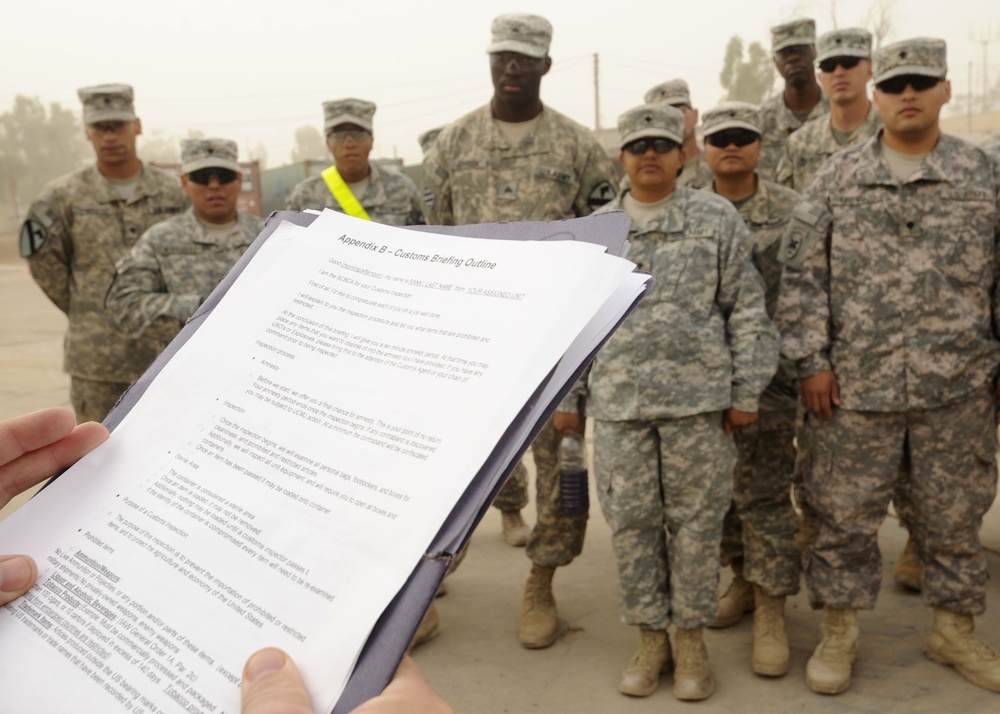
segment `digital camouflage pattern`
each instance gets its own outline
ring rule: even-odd
[[[419,194],[415,184],[410,178],[396,171],[370,163],[369,186],[362,195],[356,197],[371,219],[378,223],[396,226],[416,225],[424,222]],[[305,179],[295,186],[288,199],[286,209],[297,210],[329,208],[338,212],[344,212],[320,175]]]
[[[978,535],[983,517],[993,503],[997,485],[995,400],[991,385],[981,385],[961,399],[939,408],[886,413],[835,409],[833,421],[809,419],[816,458],[806,479],[820,517],[817,539],[805,554],[805,571],[812,607],[872,609],[881,584],[881,559],[876,531],[884,519],[902,458],[908,455],[912,477],[911,493],[920,526],[915,532],[924,572],[922,592],[926,605],[975,616],[984,613],[987,565]]]
[[[158,224],[149,229],[117,264],[117,275],[108,293],[106,305],[117,325],[127,334],[137,338],[156,323],[158,336],[176,334],[263,229],[263,219],[238,211],[236,222],[229,233],[222,239],[207,230],[190,209],[185,213]]]
[[[757,166],[757,172],[760,177],[772,181],[776,180],[778,165],[785,153],[789,136],[805,124],[829,112],[829,103],[824,94],[803,121],[799,120],[786,105],[782,92],[762,104],[761,154]]]
[[[821,62],[826,59],[837,57],[857,57],[870,59],[873,36],[870,32],[862,28],[852,27],[854,28],[839,28],[825,33],[819,37],[816,43],[817,54],[816,63]]]
[[[678,186],[659,216],[642,229],[631,228],[629,259],[656,277],[655,285],[598,354],[589,372],[587,413],[597,419],[619,421],[673,418],[733,408],[756,413],[760,396],[776,371],[777,360],[777,334],[767,315],[761,278],[750,259],[750,238],[746,226],[730,202],[711,193]],[[601,211],[620,210],[622,197],[618,197]]]
[[[893,177],[881,151],[880,134],[835,155],[821,167],[803,193],[784,238],[781,259],[786,263],[776,319],[782,335],[782,354],[797,361],[798,376],[804,377],[832,369],[837,376],[843,408],[860,411],[897,412],[938,407],[962,398],[994,378],[1000,358],[1000,293],[997,289],[1000,185],[996,164],[980,148],[944,134],[917,171],[901,183]]]
[[[517,146],[511,146],[498,130],[488,103],[444,128],[425,159],[421,186],[427,223],[450,225],[506,221],[551,220],[588,215],[613,197],[614,168],[609,158],[588,129],[546,106],[534,130]]]
[[[130,122],[136,119],[134,107],[134,92],[132,86],[125,84],[103,84],[81,88],[77,90],[78,97],[82,104],[82,113],[84,125],[106,121],[121,121]]]
[[[882,126],[881,118],[872,104],[864,121],[847,139],[844,143],[840,143],[834,134],[831,122],[831,115],[827,114],[805,124],[788,138],[785,154],[780,160],[777,170],[777,180],[785,186],[801,191],[826,159],[838,151],[866,140],[876,133]]]
[[[648,104],[653,103],[664,103],[673,106],[682,106],[693,107],[688,83],[684,80],[679,78],[666,81],[655,86],[646,92],[644,96],[644,102]]]
[[[933,38],[912,38],[885,46],[876,51],[873,56],[873,79],[876,84],[896,76],[916,74],[944,78],[947,73],[946,43],[942,40]]]
[[[810,18],[799,18],[770,28],[772,44],[772,52],[775,53],[784,48],[797,45],[816,45],[816,34],[815,21]]]
[[[181,174],[187,174],[205,168],[225,168],[240,173],[242,169],[238,161],[238,146],[235,141],[219,138],[189,138],[181,141]]]
[[[701,119],[702,134],[705,138],[727,129],[745,129],[760,134],[762,125],[762,119],[761,108],[757,105],[745,102],[731,101],[720,104],[705,112]]]
[[[487,53],[512,52],[538,58],[546,56],[549,50],[553,33],[552,25],[546,18],[537,15],[518,13],[511,13],[498,16],[491,22],[491,41],[486,50]]]
[[[999,141],[985,148],[989,155],[992,156],[995,161],[1000,162],[1000,141]]]
[[[105,306],[105,296],[115,276],[115,264],[149,227],[186,210],[188,202],[177,178],[171,174],[144,164],[134,194],[127,201],[120,198],[109,181],[93,166],[63,177],[49,184],[30,208],[21,231],[21,247],[34,279],[53,303],[68,316],[68,327],[64,348],[64,368],[71,376],[109,383],[130,383],[140,376],[166,343],[157,335],[146,335],[141,339],[129,338],[120,331]]]
[[[373,132],[373,117],[376,110],[376,104],[367,100],[350,98],[327,101],[323,103],[324,119],[324,131],[329,132],[335,127],[342,124],[353,124],[361,127],[369,132]]]
[[[597,496],[611,532],[618,573],[618,589],[625,623],[655,629],[664,629],[671,623],[688,629],[714,623],[718,610],[719,546],[723,517],[732,495],[732,472],[736,457],[732,438],[723,432],[721,412],[716,411],[677,419],[628,421],[594,420],[594,466]]]
[[[739,458],[734,474],[733,507],[727,515],[723,533],[723,562],[743,561],[743,576],[774,596],[792,595],[799,590],[800,552],[794,541],[797,519],[790,499],[790,484],[796,456],[794,438],[799,408],[797,381],[792,364],[782,359],[777,371],[761,397],[758,422],[734,433]],[[760,179],[756,193],[737,209],[750,231],[752,258],[764,279],[767,313],[772,317],[777,307],[782,265],[777,258],[781,240],[799,196],[797,192]]]
[[[686,161],[681,174],[677,179],[677,186],[686,186],[692,189],[700,189],[712,186],[713,179],[713,175],[710,168],[707,163],[703,151],[699,151],[698,155],[693,159]]]

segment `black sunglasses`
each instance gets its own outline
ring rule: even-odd
[[[716,148],[725,148],[731,144],[741,148],[751,144],[759,139],[760,135],[750,130],[737,128],[738,129],[727,129],[709,135],[705,137],[705,142]]]
[[[650,147],[658,154],[666,154],[678,147],[677,143],[667,139],[658,138],[654,139],[640,139],[630,142],[623,147],[624,150],[634,155],[640,156],[645,154]]]
[[[818,63],[819,69],[825,73],[831,73],[835,71],[838,65],[845,70],[850,70],[857,66],[862,58],[854,56],[839,56],[824,59]]]
[[[880,91],[885,93],[894,95],[901,94],[907,86],[911,86],[916,92],[923,92],[935,86],[941,82],[942,78],[933,77],[924,75],[908,74],[890,78],[876,84],[876,88]]]
[[[187,174],[190,181],[199,185],[208,185],[214,176],[220,185],[225,185],[233,182],[237,180],[237,172],[229,169],[218,167],[209,167],[193,171]]]

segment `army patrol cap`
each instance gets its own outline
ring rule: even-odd
[[[702,117],[702,134],[707,137],[715,133],[729,129],[745,129],[760,135],[762,122],[760,106],[743,102],[734,101],[721,104],[705,113]]]
[[[439,133],[440,133],[443,127],[439,127],[425,131],[418,136],[418,141],[424,154],[426,154],[433,146]]]
[[[848,56],[871,59],[872,34],[861,28],[845,28],[831,31],[820,36],[817,42],[817,63],[832,57],[843,57]]]
[[[644,104],[627,111],[618,118],[618,126],[620,138],[619,146],[623,147],[633,141],[643,138],[664,138],[673,141],[679,145],[683,143],[683,132],[684,114],[678,109],[663,103],[656,104]]]
[[[943,40],[932,38],[915,38],[891,44],[879,49],[873,57],[873,67],[874,81],[876,85],[888,79],[903,75],[921,75],[938,78],[943,78],[947,75],[946,44]]]
[[[324,129],[327,133],[335,127],[341,124],[356,124],[371,133],[373,129],[372,121],[376,108],[375,104],[365,100],[353,98],[345,99],[331,100],[323,103],[324,115]]]
[[[778,25],[771,28],[772,44],[772,52],[776,53],[787,47],[799,45],[816,45],[816,33],[814,20],[810,18],[802,18]]]
[[[491,26],[492,40],[486,51],[487,53],[512,52],[536,58],[548,56],[553,30],[552,25],[543,17],[530,14],[504,14],[495,18]]]
[[[83,105],[83,120],[85,124],[90,124],[107,121],[134,121],[136,117],[133,102],[133,88],[126,84],[102,84],[78,89],[77,94]]]
[[[238,172],[242,170],[238,162],[238,147],[235,141],[218,138],[197,138],[181,140],[181,174],[187,174],[205,168],[223,168]]]
[[[644,101],[648,104],[663,103],[673,106],[692,106],[689,87],[686,81],[682,79],[672,79],[657,85],[650,89],[644,96]]]

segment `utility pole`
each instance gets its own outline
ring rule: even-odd
[[[594,96],[595,118],[594,123],[595,131],[601,131],[600,118],[600,95],[599,72],[599,55],[595,52],[593,56],[594,76]]]
[[[982,110],[984,114],[989,110],[990,106],[988,75],[988,46],[996,40],[991,30],[978,39],[972,39],[972,41],[981,44],[983,50],[982,73],[982,80],[983,84],[982,93]],[[970,94],[971,92],[971,84],[970,86]]]

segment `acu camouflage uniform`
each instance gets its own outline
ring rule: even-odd
[[[369,186],[362,195],[356,197],[372,221],[388,225],[399,226],[414,225],[423,223],[421,203],[416,185],[410,178],[396,171],[369,163]],[[286,208],[292,210],[321,209],[326,208],[340,212],[344,212],[320,175],[306,179],[297,184],[288,198]]]
[[[796,208],[781,251],[785,267],[777,317],[784,355],[796,361],[800,378],[833,369],[843,400],[832,421],[809,419],[816,455],[807,478],[810,499],[819,516],[817,539],[805,555],[805,569],[813,607],[872,608],[880,585],[880,555],[876,539],[902,459],[909,455],[912,472],[912,499],[918,515],[917,542],[924,568],[923,595],[927,604],[972,616],[984,612],[987,571],[978,536],[982,518],[993,501],[996,489],[995,428],[992,385],[1000,358],[1000,295],[997,291],[1000,185],[996,166],[981,149],[944,134],[916,172],[901,182],[894,177],[881,151],[880,133],[864,143],[836,154],[818,170]]]
[[[731,499],[736,454],[732,439],[722,430],[723,410],[730,407],[754,413],[777,364],[777,335],[767,315],[760,276],[750,260],[748,230],[729,202],[707,192],[678,187],[661,213],[643,228],[631,228],[629,258],[657,278],[654,287],[596,357],[587,380],[587,411],[595,420],[595,476],[600,505],[611,527],[624,621],[647,628],[664,629],[672,622],[685,629],[706,625],[716,620],[719,547],[723,518]],[[601,211],[623,208],[621,196]]]
[[[734,476],[733,504],[726,516],[723,533],[723,562],[743,561],[743,577],[773,596],[793,595],[799,591],[800,552],[794,540],[797,521],[791,501],[789,487],[796,456],[794,441],[799,409],[797,381],[793,364],[781,359],[777,372],[761,396],[758,422],[733,433],[739,456]],[[737,209],[750,231],[751,255],[764,280],[766,308],[769,317],[773,317],[777,308],[782,268],[778,254],[782,238],[800,194],[769,181],[759,180],[756,193]]]
[[[175,175],[143,164],[133,196],[126,200],[121,199],[110,182],[94,165],[51,182],[31,206],[22,233],[22,254],[27,258],[32,277],[55,305],[67,315],[68,327],[64,344],[64,370],[71,375],[74,407],[79,421],[102,420],[124,390],[139,377],[169,340],[168,336],[152,333],[139,339],[126,337],[118,329],[104,305],[105,296],[115,276],[115,263],[149,227],[183,211],[188,202]]]
[[[882,121],[872,104],[863,124],[856,129],[844,143],[839,143],[833,132],[829,113],[807,123],[789,136],[784,157],[780,160],[777,172],[777,180],[785,186],[801,191],[825,160],[840,150],[861,142],[875,134],[881,127]]]
[[[263,229],[263,219],[239,211],[234,227],[222,240],[207,230],[190,208],[187,212],[150,228],[117,265],[117,275],[108,293],[106,306],[119,327],[130,336],[138,337],[155,324],[158,328],[157,335],[175,335]]]
[[[786,145],[791,135],[805,125],[829,112],[829,104],[825,94],[804,120],[799,120],[786,104],[782,92],[761,104],[762,114],[761,153],[757,168],[758,175],[767,180],[776,181],[779,164],[786,152]]]
[[[554,220],[586,215],[613,198],[614,166],[589,130],[549,107],[544,107],[536,125],[517,147],[512,145],[503,137],[494,120],[489,103],[442,129],[425,159],[422,186],[427,224],[459,225],[507,221]],[[558,489],[557,452],[559,438],[550,420],[532,446],[536,475],[538,518],[527,545],[527,556],[536,564],[554,568],[570,563],[582,550],[586,524],[586,517],[569,517],[562,513]],[[492,505],[503,511],[518,511],[527,504],[527,471],[520,463]]]

